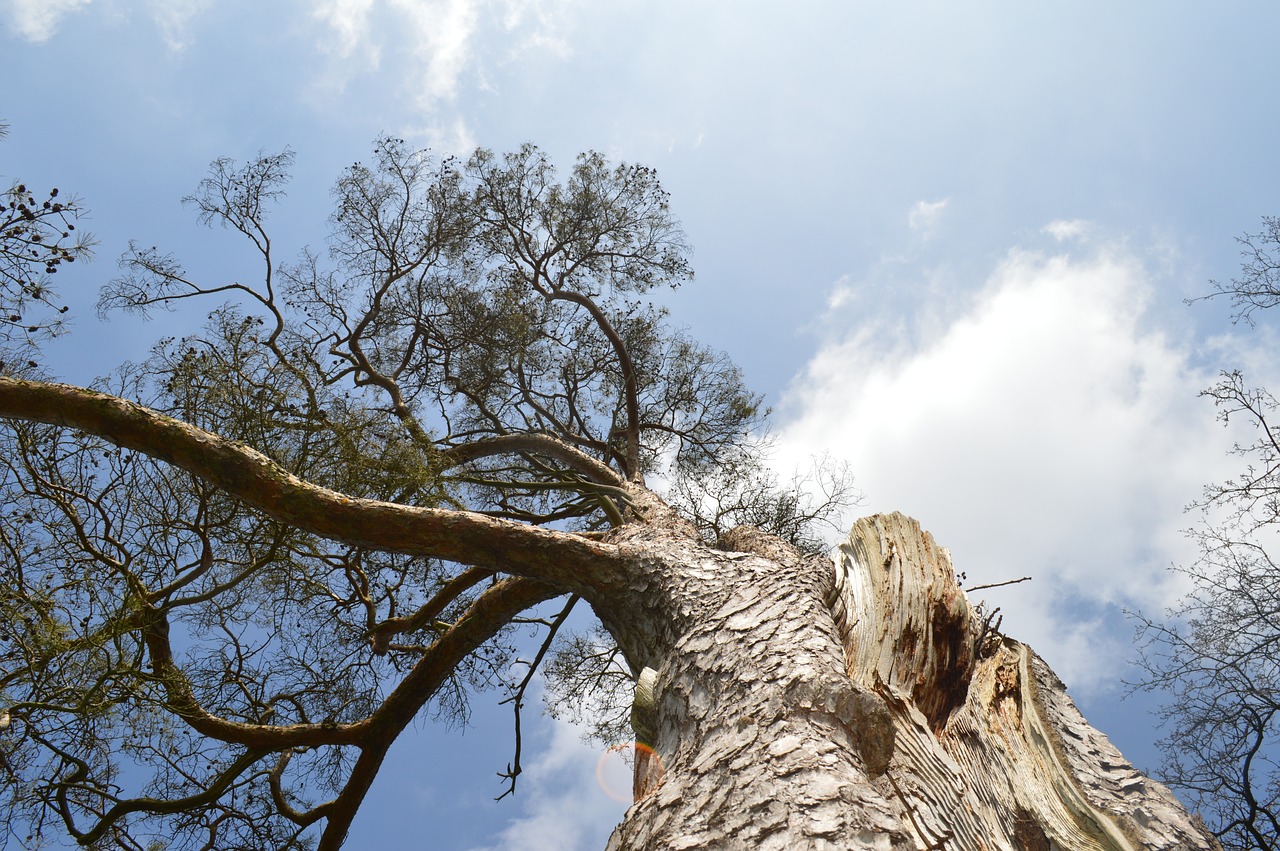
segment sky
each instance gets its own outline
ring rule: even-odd
[[[251,259],[227,232],[204,230],[180,204],[216,157],[295,149],[294,182],[274,218],[277,246],[322,245],[332,180],[385,132],[448,154],[535,142],[565,166],[583,149],[657,168],[694,250],[695,280],[664,300],[693,335],[728,353],[774,408],[775,462],[784,472],[822,454],[849,462],[865,500],[849,517],[897,509],[920,519],[974,584],[1032,576],[1032,581],[982,593],[1003,611],[1005,632],[1029,643],[1060,673],[1087,717],[1142,769],[1158,765],[1150,698],[1123,696],[1135,649],[1127,609],[1158,613],[1186,590],[1168,568],[1195,557],[1183,531],[1198,519],[1184,510],[1206,484],[1232,473],[1231,440],[1199,393],[1221,369],[1243,367],[1254,382],[1280,386],[1272,329],[1235,327],[1221,302],[1185,303],[1239,272],[1238,237],[1280,211],[1280,116],[1275,99],[1280,6],[1270,2],[995,3],[706,0],[219,0],[0,0],[0,116],[11,128],[0,148],[0,175],[77,192],[91,210],[98,261],[59,276],[76,318],[73,332],[46,349],[67,380],[84,381],[183,328],[186,318],[97,320],[91,305],[130,239],[172,251],[209,277],[237,275]],[[350,837],[353,849],[389,842],[458,849],[600,849],[624,808],[596,775],[603,752],[551,718],[527,718],[526,770],[517,799],[492,802],[510,754],[510,717],[481,698],[468,731],[422,726],[398,745]]]

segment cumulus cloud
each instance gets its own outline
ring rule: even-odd
[[[1158,610],[1178,593],[1166,568],[1193,557],[1180,529],[1190,524],[1182,510],[1204,483],[1226,474],[1228,441],[1199,392],[1212,378],[1194,365],[1192,347],[1181,336],[1154,326],[1146,308],[1154,290],[1151,277],[1138,258],[1104,247],[1083,258],[1016,250],[1004,259],[976,298],[951,315],[918,321],[928,332],[853,312],[867,299],[850,300],[851,280],[838,281],[830,303],[833,317],[846,323],[818,350],[790,390],[781,442],[784,463],[801,464],[816,445],[850,461],[868,501],[861,513],[900,510],[917,517],[951,552],[971,585],[1033,575],[1033,581],[986,594],[1005,611],[1005,632],[1032,644],[1071,684],[1086,687],[1114,680],[1129,653],[1121,645],[1129,636],[1118,607],[1126,605]]]
[[[64,18],[74,12],[89,5],[92,0],[7,0],[3,6],[9,25],[20,37],[35,43],[45,42],[54,35]]]

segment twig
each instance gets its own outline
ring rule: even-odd
[[[974,586],[964,589],[965,593],[993,588],[1006,586],[1016,584],[1027,581],[1030,581],[1033,577],[1027,576],[1017,579],[1004,581],[995,583],[991,583]]]
[[[548,634],[532,662],[529,663],[527,673],[511,695],[499,703],[513,703],[515,744],[513,762],[508,764],[506,771],[498,772],[498,776],[509,782],[507,789],[494,800],[500,800],[515,792],[516,779],[522,771],[520,761],[522,749],[521,713],[524,695],[539,665],[551,646],[553,640],[579,599],[578,595],[572,594],[562,609],[551,622]]]

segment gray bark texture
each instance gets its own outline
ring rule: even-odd
[[[636,801],[610,839],[608,849],[868,849],[968,851],[972,849],[1218,849],[1218,843],[1166,788],[1133,768],[1102,734],[1088,726],[1049,667],[1025,645],[991,631],[960,589],[948,554],[911,518],[896,514],[863,518],[832,558],[806,556],[771,537],[749,529],[734,530],[721,543],[724,551],[708,550],[682,534],[656,536],[652,531],[616,542],[636,558],[630,587],[592,602],[635,665],[654,670],[645,677],[643,724],[655,755],[637,760]]]

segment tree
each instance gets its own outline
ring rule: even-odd
[[[64,265],[90,256],[93,238],[76,230],[76,222],[85,212],[77,198],[60,198],[59,188],[53,188],[42,196],[22,181],[15,181],[0,197],[0,308],[0,362],[24,357],[38,341],[64,330],[61,318],[68,310],[67,305],[59,305],[51,278]],[[8,126],[0,122],[0,140],[7,136]]]
[[[279,263],[267,226],[270,203],[281,195],[292,154],[264,155],[243,166],[221,159],[187,202],[204,221],[240,233],[255,255],[260,281],[206,284],[161,250],[132,245],[100,306],[144,312],[211,296],[230,296],[199,334],[159,342],[146,363],[125,365],[92,389],[55,384],[18,370],[0,378],[0,418],[5,418],[3,540],[3,767],[10,825],[67,831],[83,845],[337,849],[394,740],[420,712],[463,721],[470,689],[501,682],[518,708],[528,679],[506,683],[513,629],[530,620],[542,627],[541,661],[578,600],[589,604],[613,647],[579,637],[561,648],[582,665],[552,665],[569,691],[616,692],[619,672],[636,685],[628,716],[637,740],[636,801],[609,847],[893,848],[1214,847],[1165,789],[1140,775],[1076,713],[1061,684],[1028,648],[998,634],[995,615],[970,607],[946,555],[915,522],[896,514],[861,520],[835,559],[811,551],[812,525],[851,498],[842,471],[821,470],[826,495],[811,501],[762,472],[761,405],[728,359],[691,339],[645,298],[654,288],[688,281],[687,247],[654,172],[584,154],[563,182],[537,148],[439,162],[395,139],[380,140],[372,164],[355,163],[338,179],[329,256]],[[669,483],[671,505],[645,485],[657,473]],[[531,608],[563,597],[555,615],[531,619]]]
[[[1233,448],[1247,465],[1237,478],[1207,486],[1198,507],[1206,512],[1203,523],[1191,532],[1201,549],[1198,562],[1177,569],[1191,581],[1191,591],[1162,621],[1138,615],[1146,687],[1173,693],[1161,714],[1168,733],[1163,742],[1162,776],[1200,807],[1225,849],[1280,849],[1280,632],[1280,572],[1274,559],[1280,511],[1280,432],[1274,424],[1278,402],[1267,390],[1250,386],[1239,370],[1226,372],[1203,394],[1213,400],[1222,423],[1245,428],[1256,437]],[[1228,283],[1214,283],[1213,297],[1229,297],[1237,320],[1253,326],[1256,313],[1280,305],[1280,219],[1264,218],[1262,231],[1241,237],[1242,275]]]

